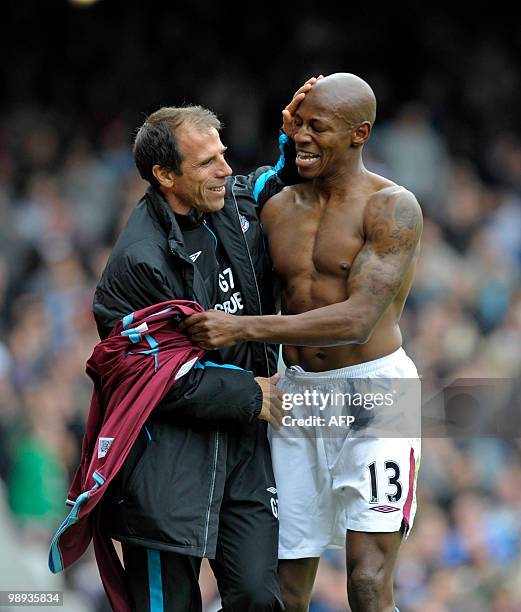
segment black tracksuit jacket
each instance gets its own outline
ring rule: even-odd
[[[272,376],[276,371],[276,347],[258,343],[248,343],[248,351],[242,351],[242,363],[232,363],[243,370],[214,367],[193,369],[178,382],[156,408],[129,455],[105,502],[102,515],[106,528],[113,537],[125,542],[197,556],[215,557],[220,507],[227,495],[259,501],[268,506],[273,503],[274,481],[265,424],[257,418],[262,405],[262,393],[253,376]],[[170,299],[190,299],[207,308],[212,307],[201,275],[185,250],[181,231],[173,213],[161,194],[151,186],[132,213],[117,241],[96,290],[93,309],[100,337],[104,338],[120,318],[140,308]],[[281,154],[276,167],[262,167],[248,175],[227,178],[224,209],[211,214],[212,227],[226,253],[240,288],[246,316],[275,313],[271,264],[259,219],[259,209],[268,198],[299,179],[294,164],[294,145],[282,134],[279,139]],[[217,351],[206,357],[218,363]]]

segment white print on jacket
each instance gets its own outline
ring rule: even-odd
[[[214,309],[223,311],[230,314],[234,314],[239,310],[243,310],[242,294],[238,291],[231,293],[235,287],[232,269],[229,267],[219,274],[219,288],[224,293],[224,297],[229,299],[224,300],[220,303],[214,305]]]
[[[275,497],[271,497],[270,500],[270,504],[272,512],[274,517],[278,519],[278,501]],[[273,495],[277,495],[277,489],[274,487],[270,487],[266,490],[269,492]]]

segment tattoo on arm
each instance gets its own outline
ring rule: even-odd
[[[376,198],[368,204],[365,220],[366,242],[355,258],[348,280],[348,294],[350,299],[355,299],[359,305],[366,313],[366,317],[375,324],[398,293],[418,245],[422,229],[422,219],[421,210],[414,196],[407,191],[397,196],[393,195],[387,198]]]

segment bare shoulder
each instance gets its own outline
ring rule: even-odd
[[[417,225],[422,223],[422,213],[421,208],[416,198],[413,193],[401,186],[394,184],[386,186],[372,194],[367,203],[365,210],[365,224],[369,223],[373,220],[384,218],[395,222],[397,226],[412,229]]]
[[[281,215],[286,214],[292,205],[296,205],[305,195],[302,189],[303,185],[299,184],[298,185],[288,186],[284,188],[277,194],[268,199],[264,205],[261,214],[261,219],[263,223],[268,223],[278,221]]]
[[[397,241],[403,246],[412,246],[417,244],[420,238],[423,226],[423,220],[421,208],[413,193],[401,186],[394,184],[390,184],[373,193],[367,202],[364,217],[364,225],[366,236],[381,241]]]

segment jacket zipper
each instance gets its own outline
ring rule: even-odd
[[[170,246],[169,245],[170,251],[175,257],[176,257],[192,265],[192,266],[195,264],[188,259],[184,259],[175,249]],[[193,283],[192,282],[191,293],[191,298],[188,298],[193,301],[198,302],[197,296],[195,296]],[[185,281],[184,274],[182,274],[182,279],[184,284],[186,285]]]
[[[212,469],[212,476],[209,493],[205,522],[204,532],[203,551],[203,557],[206,557],[209,527],[211,508],[215,486],[217,466],[217,461],[219,445],[219,431],[216,431],[215,436],[215,445]],[[171,246],[170,249],[172,254],[177,257],[179,256]],[[193,286],[192,289],[192,294],[194,301],[198,301],[193,293]]]
[[[214,457],[212,469],[212,478],[209,495],[206,516],[203,549],[203,557],[206,556],[211,507],[215,485],[217,464],[217,460],[219,444],[219,433],[217,430],[215,440],[215,444]],[[250,251],[245,237],[243,232],[241,232],[250,264],[255,285],[259,310],[259,314],[262,315],[262,309],[259,289],[252,260]],[[240,213],[234,191],[236,180],[235,176],[232,188],[232,195],[240,227],[242,228],[240,221]],[[268,376],[270,375],[270,369],[266,346],[264,342],[263,344],[264,354]],[[172,254],[176,254],[171,247]]]
[[[216,475],[217,458],[218,454],[219,440],[219,433],[217,430],[215,440],[215,444],[214,457],[212,471],[213,471],[212,478],[209,495],[206,517],[204,538],[203,551],[203,557],[206,557],[208,535],[210,518],[211,506],[214,490]]]
[[[258,284],[256,278],[255,269],[252,260],[251,255],[246,238],[243,231],[241,231],[248,256],[252,272],[256,290],[259,310],[259,314],[262,315],[262,310],[260,294]],[[235,186],[236,182],[236,177],[233,177],[233,181],[232,190],[231,190],[240,227],[242,228],[239,208],[237,202],[234,191]],[[270,371],[269,362],[267,354],[266,343],[262,343],[263,345],[265,359],[266,363],[268,377],[271,373]]]

